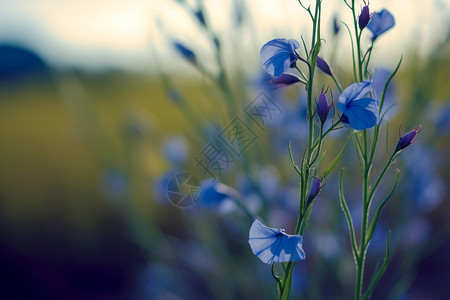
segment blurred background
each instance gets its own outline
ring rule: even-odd
[[[223,195],[203,195],[186,208],[170,202],[171,179],[179,172],[194,175],[194,185],[200,182],[204,193],[209,187],[204,180],[212,177],[233,188],[251,213],[264,219],[267,225],[294,231],[298,201],[298,179],[290,164],[287,147],[291,140],[294,156],[299,160],[307,133],[304,88],[299,85],[275,90],[260,65],[259,50],[267,41],[278,37],[310,40],[311,26],[308,15],[295,0],[197,0],[68,1],[44,0],[22,1],[4,0],[0,2],[0,265],[0,298],[9,299],[274,299],[277,288],[269,267],[252,254],[247,242],[249,225],[246,215]],[[372,56],[373,78],[380,94],[385,81],[403,55],[402,67],[389,88],[386,101],[390,106],[375,167],[382,168],[387,149],[395,147],[400,126],[408,131],[420,124],[424,125],[415,145],[403,151],[392,169],[401,169],[401,181],[377,228],[368,256],[368,270],[373,270],[378,258],[383,256],[387,231],[391,230],[391,262],[374,293],[374,299],[449,299],[450,269],[449,181],[450,87],[448,77],[450,70],[450,4],[449,0],[415,1],[370,1],[371,13],[387,7],[395,17],[396,25],[378,40]],[[295,267],[292,298],[317,299],[347,299],[353,296],[354,270],[346,223],[339,206],[337,170],[320,194],[303,241],[308,259]],[[351,13],[342,1],[324,0],[321,30],[324,40],[321,56],[327,60],[345,87],[352,82],[350,39],[341,21],[351,24]],[[254,138],[236,154],[217,139],[238,116]],[[230,157],[224,170],[204,171],[198,161],[212,144]],[[279,111],[261,126],[245,113],[264,94]],[[358,172],[347,172],[346,187],[351,208],[358,216],[360,192]],[[331,135],[325,146],[324,165],[336,155],[350,132],[343,130]],[[350,146],[338,168],[359,169]],[[378,193],[389,191],[394,175],[391,171]],[[320,85],[335,85],[322,74],[316,74]],[[370,33],[362,35],[363,47],[370,47]]]

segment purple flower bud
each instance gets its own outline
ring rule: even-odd
[[[314,199],[319,193],[323,186],[323,184],[321,187],[321,180],[318,178],[314,178],[313,182],[312,183],[310,191],[308,195],[307,202],[307,207],[311,204]]]
[[[332,106],[332,102],[329,106],[328,101],[326,95],[322,92],[319,96],[317,103],[317,113],[321,121],[322,126],[323,125],[327,119],[331,108]]]
[[[176,41],[173,44],[176,50],[177,51],[187,60],[195,64],[196,62],[196,57],[194,52],[190,49],[186,47],[182,44]]]
[[[317,56],[316,64],[319,69],[323,72],[329,75],[330,76],[332,76],[332,74],[329,66],[328,65],[321,57]]]
[[[202,10],[199,10],[195,12],[195,16],[200,23],[201,24],[206,27],[206,24],[203,12]]]
[[[365,5],[363,8],[359,17],[359,28],[362,30],[366,27],[370,20],[370,14],[368,5]]]
[[[397,152],[409,146],[410,145],[415,143],[414,139],[421,130],[421,126],[417,126],[415,129],[401,136],[396,147],[395,152]]]
[[[270,82],[280,87],[284,87],[287,86],[300,82],[300,79],[296,76],[290,74],[284,73],[281,76],[272,78]]]
[[[337,17],[335,16],[333,20],[333,29],[334,35],[337,35],[339,33],[340,29],[340,25],[339,25]]]

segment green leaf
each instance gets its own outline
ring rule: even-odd
[[[392,79],[395,75],[399,69],[400,66],[403,58],[403,56],[401,56],[400,60],[396,68],[386,81],[383,90],[382,95],[380,100],[379,111],[380,112],[381,112],[384,102],[386,91],[388,86]]]
[[[371,295],[376,285],[386,270],[389,259],[390,249],[390,235],[391,231],[389,231],[388,234],[386,242],[386,252],[384,258],[383,263],[381,267],[376,274],[374,273],[375,276],[373,276],[369,286],[362,299],[366,300],[371,298]]]
[[[354,49],[353,40],[351,32],[349,28],[345,22],[341,21],[342,24],[346,27],[349,34],[351,40],[352,52],[353,71],[354,77],[355,82],[358,82],[356,72],[356,67],[355,58]]]
[[[361,144],[359,140],[359,136],[358,138],[357,133],[356,131],[352,136],[354,137],[354,146],[357,153],[357,157],[361,168],[363,168],[363,158],[364,160],[363,152]]]
[[[330,174],[342,157],[349,143],[352,138],[352,135],[350,135],[346,143],[341,151],[337,156],[331,163],[325,171],[321,177],[324,179]]]
[[[291,141],[289,141],[289,143],[288,147],[291,163],[295,170],[298,174],[300,176],[301,176],[301,172],[297,165],[295,164],[291,149]]]
[[[303,44],[304,50],[306,54],[307,57],[305,58],[308,59],[309,57],[309,55],[305,40],[304,39],[302,35],[301,38]]]
[[[390,122],[387,122],[386,135],[386,153],[388,156],[389,150],[389,132]]]
[[[379,124],[377,124],[374,128],[373,140],[371,146],[369,161],[368,166],[372,165],[372,163],[374,156],[376,148],[376,146],[378,141],[379,131]]]
[[[311,18],[313,23],[314,23],[314,18],[311,11],[310,6],[307,7],[303,5],[304,4],[300,1],[302,0],[298,0],[299,3],[302,7],[304,9],[308,12]]]
[[[312,50],[311,60],[311,65],[315,65],[316,59],[319,53],[320,53],[321,45],[321,41],[319,41],[321,40],[317,41]]]
[[[283,289],[283,283],[280,276],[276,275],[274,268],[275,264],[276,263],[272,263],[271,272],[273,277],[277,282],[278,287],[279,291],[279,294],[282,293]]]
[[[394,192],[399,181],[399,177],[400,173],[397,169],[397,174],[394,185],[389,193],[385,198],[380,204],[377,209],[372,220],[371,224],[370,224],[366,240],[366,247],[373,235],[379,216],[383,207],[387,202]]]
[[[355,262],[359,261],[358,260],[359,254],[357,248],[355,234],[354,227],[349,209],[344,196],[343,189],[343,174],[344,170],[342,168],[340,175],[340,183],[339,188],[340,204],[342,209],[346,217],[349,228],[351,241],[352,251],[354,258]]]

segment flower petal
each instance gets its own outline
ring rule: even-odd
[[[230,187],[219,182],[213,179],[204,179],[200,184],[200,197],[201,201],[200,204],[204,207],[210,209],[220,209],[221,205],[225,202],[232,199],[237,197],[237,192]]]
[[[275,262],[284,262],[296,260],[296,261],[305,259],[305,253],[302,248],[302,235],[287,235],[280,229],[271,228],[263,225],[259,220],[255,220],[250,228],[249,237],[249,243],[253,253],[260,258],[261,261],[268,264]]]
[[[184,45],[177,41],[174,41],[173,44],[175,48],[184,58],[193,63],[196,63],[196,56],[194,52],[190,49],[184,46]]]
[[[372,40],[373,39],[374,40],[379,36],[391,28],[395,25],[395,21],[393,16],[388,10],[384,9],[383,10],[374,14],[371,19],[367,26],[367,27],[373,34]]]
[[[260,50],[260,54],[264,69],[271,75],[274,77],[279,77],[283,73],[290,67],[292,63],[296,61],[297,57],[295,51],[295,49],[300,47],[299,43],[295,40],[278,39],[274,39],[265,44]]]
[[[345,104],[346,105],[351,101],[353,101],[363,97],[368,93],[373,91],[370,80],[366,80],[366,81],[354,83],[347,87],[339,97],[338,102],[338,108],[342,111],[344,112],[345,108]],[[344,106],[341,105],[344,104]]]
[[[370,128],[376,125],[378,121],[378,100],[371,98],[364,98],[357,100],[353,101],[348,104],[344,113],[347,118],[348,118],[348,122],[353,129],[360,130]]]

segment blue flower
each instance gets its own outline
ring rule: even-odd
[[[163,148],[165,156],[171,164],[178,167],[184,165],[187,159],[188,154],[189,150],[189,145],[185,138],[181,136],[173,136],[166,139],[164,143],[164,147]]]
[[[182,44],[176,41],[173,44],[175,48],[184,58],[192,63],[196,63],[196,57],[194,52],[190,49],[186,47]]]
[[[258,178],[257,182],[258,188],[260,192],[266,199],[271,200],[277,197],[279,193],[280,185],[280,175],[278,170],[275,166],[271,165],[265,165],[267,166],[262,166],[259,170],[257,178]]]
[[[240,26],[243,22],[244,8],[243,3],[240,2],[242,1],[235,1],[237,0],[233,1],[233,8],[234,18],[233,18],[236,24],[236,25]]]
[[[124,173],[119,170],[114,168],[110,168],[103,173],[101,177],[101,188],[108,200],[114,201],[119,200],[125,197],[128,186],[128,181],[125,173]]]
[[[356,130],[361,130],[373,127],[377,124],[379,113],[378,100],[365,96],[370,92],[374,92],[370,81],[366,80],[367,81],[355,83],[346,88],[339,97],[337,107],[342,112],[342,116],[341,120]]]
[[[201,193],[200,196],[200,204],[204,207],[208,209],[217,209],[222,212],[228,212],[229,209],[234,208],[232,203],[234,203],[233,200],[239,197],[238,192],[233,189],[232,188],[213,179],[204,179],[200,184]]]
[[[199,10],[194,13],[195,15],[195,16],[199,22],[201,24],[206,27],[206,24],[203,12],[202,10]]]
[[[250,228],[249,237],[249,243],[253,253],[263,262],[267,264],[270,264],[274,262],[283,262],[304,260],[306,256],[304,251],[302,248],[302,235],[289,235],[285,233],[283,229],[271,228],[263,225],[259,220],[255,220]]]
[[[167,94],[167,95],[169,98],[171,100],[176,104],[182,103],[183,102],[183,98],[181,94],[176,90],[172,88],[170,88],[166,90]]]
[[[339,25],[337,16],[334,16],[333,21],[333,31],[334,35],[337,35],[339,33],[340,29],[340,25]]]
[[[395,25],[395,21],[394,18],[390,12],[385,9],[381,11],[376,13],[371,17],[370,21],[367,26],[368,29],[373,33],[372,40],[374,40],[379,36],[391,28]]]
[[[435,132],[437,132],[442,136],[443,136],[447,135],[450,131],[450,104],[448,100],[447,103],[440,106],[434,111],[433,110],[433,115],[431,118],[433,121],[434,127]]]
[[[406,174],[408,174],[408,180],[405,185],[403,191],[407,200],[411,199],[412,203],[408,201],[404,202],[404,208],[407,208],[410,203],[415,205],[411,208],[414,213],[421,212],[429,212],[435,209],[445,198],[448,183],[439,175],[439,167],[442,167],[443,157],[436,151],[435,147],[426,147],[429,145],[422,143],[403,154],[402,157],[405,158]]]
[[[291,39],[290,40],[284,39],[274,39],[265,44],[260,50],[260,54],[263,66],[267,73],[274,77],[278,77],[286,71],[289,67],[294,66],[295,62],[299,58],[295,50],[301,46],[298,41]]]

